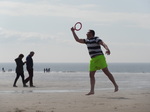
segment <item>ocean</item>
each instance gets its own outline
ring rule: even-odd
[[[46,72],[86,72],[88,71],[88,67],[90,65],[87,63],[34,63],[34,71],[37,72],[44,72],[44,69],[47,70],[45,69],[50,70]],[[150,73],[150,63],[108,63],[108,67],[111,72],[116,73]],[[15,70],[16,64],[14,63],[0,63],[0,72],[4,71],[1,69],[4,69],[6,73],[7,72],[14,72]],[[26,64],[24,67],[24,71],[26,72]]]

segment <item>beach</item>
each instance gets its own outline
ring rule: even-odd
[[[0,112],[150,112],[150,73],[139,73],[137,74],[123,73],[113,74],[119,86],[119,91],[114,93],[113,90],[114,89],[112,85],[105,75],[99,72],[96,77],[96,81],[95,94],[90,96],[84,95],[89,92],[89,82],[88,73],[69,73],[63,72],[65,73],[50,73],[46,74],[42,73],[35,73],[34,78],[34,83],[36,87],[34,88],[28,87],[26,88],[22,87],[21,78],[17,81],[17,88],[12,87],[15,76],[15,73],[0,73]],[[24,74],[27,75],[27,73]]]

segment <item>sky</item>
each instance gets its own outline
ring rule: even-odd
[[[26,57],[30,51],[36,52],[33,58],[34,62],[61,63],[80,63],[85,63],[89,62],[90,58],[86,45],[78,43],[73,38],[70,28],[73,27],[76,22],[82,22],[82,29],[76,32],[79,38],[86,38],[86,34],[90,28],[91,29],[95,30],[96,35],[106,43],[111,51],[111,55],[106,55],[107,62],[112,63],[123,63],[121,62],[130,63],[150,63],[150,0],[0,0],[0,59],[0,63],[9,62],[14,62],[14,59],[18,57],[18,55],[22,53]],[[104,53],[106,51],[102,48]]]

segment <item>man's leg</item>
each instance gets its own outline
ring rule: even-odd
[[[27,69],[29,76],[25,79],[24,83],[25,81],[25,84],[29,82],[27,81],[30,81],[30,69],[27,68]]]
[[[115,88],[114,92],[117,92],[118,90],[118,85],[117,85],[113,76],[109,71],[107,67],[101,70],[107,75],[107,76],[113,84]]]
[[[30,79],[30,75],[24,80],[25,84],[28,83],[29,79]],[[27,69],[28,73],[29,75],[29,71]]]
[[[97,71],[93,71],[89,73],[90,80],[90,84],[91,88],[90,92],[87,94],[85,95],[90,95],[94,94],[95,82],[95,72]]]
[[[28,69],[29,75],[30,87],[34,86],[33,85],[33,69]]]
[[[33,84],[33,69],[30,75],[30,87],[34,87]]]

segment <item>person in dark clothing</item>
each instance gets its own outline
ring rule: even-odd
[[[32,56],[33,58],[34,52],[32,50],[28,56],[27,55],[26,61],[26,65],[29,76],[29,78],[28,76],[25,80],[25,82],[26,84],[29,80],[30,82],[30,87],[35,87],[33,84],[33,61]]]
[[[23,87],[29,87],[25,84],[24,79],[24,74],[23,65],[27,62],[23,62],[22,59],[24,56],[25,55],[21,54],[18,56],[19,57],[15,59],[16,65],[16,77],[14,82],[13,87],[18,87],[16,85],[17,81],[21,75],[22,79]]]

